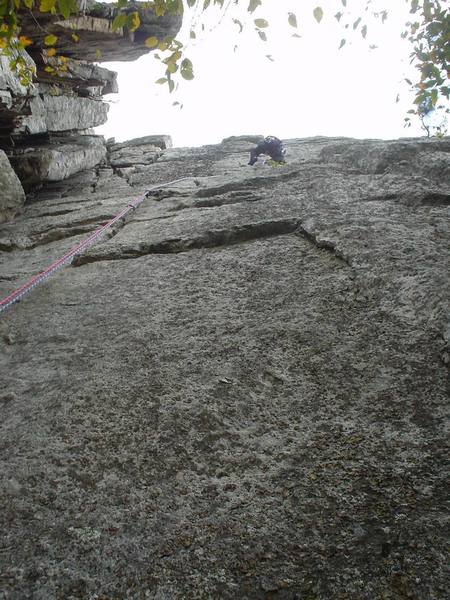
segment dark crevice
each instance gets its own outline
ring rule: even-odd
[[[93,226],[85,225],[84,226],[74,227],[69,228],[67,227],[55,228],[49,231],[49,232],[33,238],[31,248],[36,248],[34,247],[45,245],[52,242],[80,235],[92,232],[97,228],[97,225]],[[103,223],[99,223],[98,226],[104,225]]]
[[[31,237],[32,248],[54,242],[63,239],[91,232],[107,223],[112,218],[111,215],[96,215],[98,216],[72,222],[68,224],[62,224],[56,227],[51,227]]]
[[[421,198],[421,204],[425,205],[436,206],[450,206],[450,194],[440,193],[431,193],[426,195]]]
[[[34,246],[30,239],[25,237],[20,238],[16,238],[8,239],[6,241],[0,242],[0,252],[11,252],[17,250],[21,251],[22,250],[27,250],[33,248]]]
[[[415,198],[416,202],[422,205],[437,206],[450,206],[450,194],[435,192],[432,193],[429,193],[418,196],[412,196]],[[407,199],[404,193],[403,194],[397,193],[389,193],[391,194],[377,195],[360,199],[361,202],[381,202],[394,200],[399,201]]]
[[[80,210],[80,208],[75,208],[73,209],[65,209],[48,213],[42,213],[37,215],[31,216],[27,216],[28,219],[41,219],[45,217],[49,217],[60,216],[72,213]]]
[[[255,202],[263,200],[263,197],[247,192],[241,192],[238,194],[231,194],[221,197],[212,196],[214,197],[206,197],[203,199],[195,201],[189,204],[180,202],[180,204],[168,209],[171,212],[175,212],[186,209],[190,209],[211,208],[243,203]]]
[[[175,217],[171,214],[167,214],[167,215],[158,216],[149,218],[136,218],[132,221],[135,223],[151,222],[159,220],[173,219]]]
[[[133,173],[127,174],[123,173],[123,175],[120,171],[120,169],[125,168],[129,168],[129,167],[120,166],[111,166],[111,168],[113,172],[113,174],[122,179],[131,187],[132,187],[132,183],[130,181],[130,177]],[[131,166],[136,166],[134,165],[130,165],[131,168]]]
[[[220,186],[202,189],[198,190],[195,194],[198,198],[209,198],[221,195],[232,192],[237,193],[246,193],[253,188],[252,179],[244,182],[241,181],[234,183],[225,184]]]
[[[0,251],[8,252],[17,251],[28,250],[61,240],[93,232],[98,228],[106,224],[111,217],[108,216],[105,221],[99,221],[98,218],[88,219],[77,224],[73,224],[52,228],[42,233],[34,235],[30,238],[26,237],[15,239],[9,239],[5,242],[0,242]],[[123,220],[119,220],[114,226],[104,232],[105,237],[109,238],[114,237],[124,224]]]
[[[101,226],[113,218],[113,215],[108,215],[104,214],[102,215],[97,215],[94,217],[83,219],[66,224],[57,225],[59,229],[67,229],[89,225],[96,224],[100,227]],[[52,231],[54,227],[50,227],[42,231],[41,234],[44,234]]]
[[[222,206],[242,203],[247,202],[256,202],[262,200],[262,197],[247,193],[247,195],[243,195],[239,197],[235,196],[231,196],[219,198],[206,198],[203,200],[195,201],[191,208],[201,208],[218,207]]]
[[[364,198],[361,198],[360,202],[381,202],[385,201],[398,200],[402,197],[400,194],[394,193],[389,193],[391,194],[377,195]]]
[[[201,198],[210,197],[224,194],[230,192],[244,193],[259,187],[266,186],[271,183],[293,179],[301,175],[301,171],[297,169],[293,171],[282,172],[278,174],[264,175],[250,178],[244,181],[241,180],[224,184],[219,186],[202,189],[198,190],[195,195]],[[280,169],[284,169],[286,167],[279,167]]]
[[[317,235],[309,231],[300,223],[299,224],[297,231],[308,240],[314,244],[318,248],[327,250],[336,258],[343,262],[347,265],[351,267],[350,259],[346,256],[337,248],[336,243],[329,240],[323,240],[319,239]]]
[[[159,202],[168,198],[179,197],[186,197],[190,195],[190,191],[183,192],[179,190],[163,189],[156,189],[154,190],[149,190],[147,197],[154,201]]]
[[[230,229],[213,230],[204,233],[194,238],[175,238],[149,244],[141,243],[134,247],[124,248],[104,248],[101,252],[81,255],[74,259],[73,266],[79,266],[96,261],[131,259],[153,254],[176,254],[204,248],[215,248],[228,246],[264,238],[294,233],[299,225],[298,219],[283,219],[283,220],[249,224],[242,226],[236,226]]]
[[[25,205],[25,215],[27,217],[26,210],[29,206],[34,208],[36,204],[43,203],[48,203],[56,207],[67,205],[74,205],[77,207],[73,210],[80,210],[79,196],[72,196],[71,199],[66,201],[61,197],[57,199],[53,198],[49,198],[39,199],[29,204],[28,205],[28,201]],[[81,205],[81,209],[90,208],[103,205],[103,201],[98,201],[91,204],[87,207]]]

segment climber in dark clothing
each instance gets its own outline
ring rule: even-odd
[[[253,165],[256,163],[257,159],[260,154],[265,154],[270,156],[272,160],[281,163],[285,163],[285,150],[281,141],[277,138],[273,136],[269,136],[260,141],[257,146],[251,150],[250,154],[250,158],[249,165]]]

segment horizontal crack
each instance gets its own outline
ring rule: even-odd
[[[450,206],[450,194],[440,193],[430,193],[425,195],[421,199],[421,204],[425,205],[436,206]]]
[[[49,231],[48,232],[35,237],[32,240],[32,248],[39,246],[45,245],[52,242],[73,237],[87,233],[89,233],[97,229],[97,225],[92,226],[84,225],[85,226],[73,227],[66,227],[56,228]],[[98,225],[101,226],[102,222]]]
[[[195,200],[192,204],[187,203],[185,204],[181,203],[175,207],[168,209],[172,212],[175,212],[186,209],[214,208],[215,207],[225,206],[247,202],[256,202],[262,200],[262,197],[247,192],[246,195],[231,195],[224,197],[218,197],[214,196],[199,200]]]
[[[51,212],[38,214],[30,216],[27,215],[27,218],[31,220],[32,219],[41,219],[45,217],[50,217],[59,216],[72,213],[79,210],[79,208],[74,208],[72,209],[65,209],[58,211]]]
[[[107,215],[103,214],[101,215],[97,215],[94,217],[77,220],[66,224],[62,224],[57,227],[59,229],[68,229],[90,225],[95,224],[100,227],[105,223],[113,218],[113,216],[109,214]],[[49,233],[53,230],[53,226],[41,231],[40,235]]]
[[[80,266],[88,263],[107,260],[113,260],[132,259],[151,254],[173,254],[185,252],[196,249],[228,246],[258,239],[294,233],[299,225],[298,219],[283,219],[283,220],[249,224],[242,226],[237,226],[230,229],[212,230],[193,238],[175,238],[149,244],[141,243],[135,247],[111,249],[103,248],[101,252],[84,254],[74,257],[73,266]]]
[[[260,176],[251,177],[243,181],[241,180],[198,190],[195,195],[198,197],[210,197],[224,194],[230,192],[235,192],[239,193],[251,191],[256,187],[266,186],[268,183],[272,183],[280,181],[285,181],[297,177],[302,172],[297,169],[290,171],[285,171],[278,173],[269,175],[265,174]],[[285,169],[285,167],[280,167],[280,169]]]

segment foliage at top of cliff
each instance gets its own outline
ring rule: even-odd
[[[428,114],[437,109],[445,113],[450,112],[446,106],[450,97],[449,75],[450,71],[450,13],[440,0],[404,0],[409,5],[411,17],[400,34],[411,45],[410,59],[418,70],[416,81],[406,80],[414,92],[414,104],[405,120],[407,126],[413,116],[422,120]],[[191,20],[190,39],[196,39],[198,32],[206,30],[201,16],[216,9],[218,20],[228,19],[236,25],[238,34],[248,27],[253,28],[259,41],[266,42],[270,31],[270,23],[263,15],[268,0],[159,0],[143,3],[126,0],[119,0],[114,5],[107,5],[113,31],[121,30],[126,35],[132,35],[140,26],[139,6],[152,11],[157,18],[175,14]],[[11,57],[12,66],[18,71],[23,83],[30,83],[33,75],[20,52],[35,41],[31,37],[21,36],[21,20],[24,14],[40,15],[47,13],[60,19],[67,20],[80,13],[94,15],[100,3],[89,4],[86,0],[0,0],[0,48]],[[388,17],[389,2],[383,10],[374,8],[373,0],[365,0],[358,8],[358,15],[356,19],[350,9],[355,0],[334,0],[325,8],[319,4],[312,11],[317,24],[321,22],[326,11],[331,11],[343,33],[339,48],[346,44],[348,37],[356,34],[366,38],[370,20],[377,19],[384,23]],[[167,84],[171,92],[176,88],[178,75],[187,80],[194,79],[194,66],[187,55],[186,44],[170,36],[160,39],[154,35],[145,39],[144,44],[150,50],[156,50],[155,56],[162,64],[163,76],[157,80],[157,84]],[[58,36],[52,33],[44,37],[42,50],[48,57],[57,54]],[[299,19],[296,13],[286,11],[286,24],[294,37],[298,37]],[[78,42],[75,30],[72,35],[73,42]],[[59,67],[64,71],[64,58]],[[36,27],[41,27],[37,19]]]

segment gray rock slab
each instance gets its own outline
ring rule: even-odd
[[[241,598],[390,599],[445,600],[450,583],[445,558],[446,448],[449,389],[450,208],[447,170],[450,141],[313,139],[287,140],[287,166],[250,168],[245,139],[196,149],[167,149],[157,161],[123,177],[108,165],[48,186],[36,194],[16,222],[0,226],[0,298],[22,284],[34,269],[41,269],[149,187],[185,176],[185,180],[157,189],[105,238],[0,317],[0,490],[1,570],[9,598]]]
[[[143,144],[141,145],[128,146],[130,147],[120,145],[120,148],[111,148],[109,155],[109,162],[112,167],[130,167],[140,165],[153,164],[162,153],[162,150],[157,146],[150,144]]]
[[[66,58],[65,65],[68,71],[62,71],[58,76],[63,80],[65,84],[69,83],[72,88],[79,94],[84,91],[88,92],[92,89],[98,89],[98,95],[113,93],[118,93],[117,73],[90,62]],[[57,58],[47,58],[42,67],[48,64],[51,66],[57,66]],[[42,80],[46,80],[45,71],[39,71],[38,77]],[[50,79],[54,86],[54,78]]]
[[[25,194],[23,188],[8,159],[4,152],[0,150],[0,223],[10,220],[22,211],[25,200]]]
[[[32,134],[48,132],[61,132],[75,130],[83,130],[98,126],[106,122],[109,108],[108,104],[97,100],[73,96],[43,94],[33,99],[30,105],[31,114],[20,119],[12,133],[21,133]]]
[[[118,150],[126,149],[138,146],[146,146],[148,145],[152,147],[156,146],[157,147],[164,150],[172,147],[172,141],[171,136],[167,135],[151,135],[133,139],[119,143],[112,143],[110,146],[111,152],[114,152]]]
[[[34,185],[42,184],[42,182],[61,181],[78,172],[90,169],[103,161],[106,156],[106,148],[102,136],[94,136],[82,135],[70,137],[65,140],[54,140],[48,145],[28,148],[18,151],[12,158],[15,170],[26,188],[28,189]]]
[[[18,76],[10,67],[10,57],[6,56],[2,53],[0,56],[0,90],[8,92],[14,97],[23,97],[33,94],[33,88],[29,89],[21,83]],[[22,51],[20,54],[31,68],[34,67],[34,62],[26,52]]]
[[[73,14],[67,19],[61,20],[59,15],[47,13],[39,14],[39,29],[36,25],[36,18],[30,13],[24,12],[21,16],[21,34],[32,36],[35,46],[40,49],[45,49],[45,37],[49,32],[58,35],[57,49],[62,55],[81,60],[87,60],[92,62],[105,61],[125,61],[135,60],[150,51],[144,42],[148,37],[155,36],[161,40],[167,37],[175,37],[182,25],[182,14],[166,14],[162,16],[156,15],[151,4],[143,2],[130,2],[128,6],[129,10],[139,12],[140,24],[134,32],[122,27],[113,29],[112,24],[116,15],[110,3],[92,2],[78,14]],[[74,32],[77,36],[77,42],[71,37]]]

